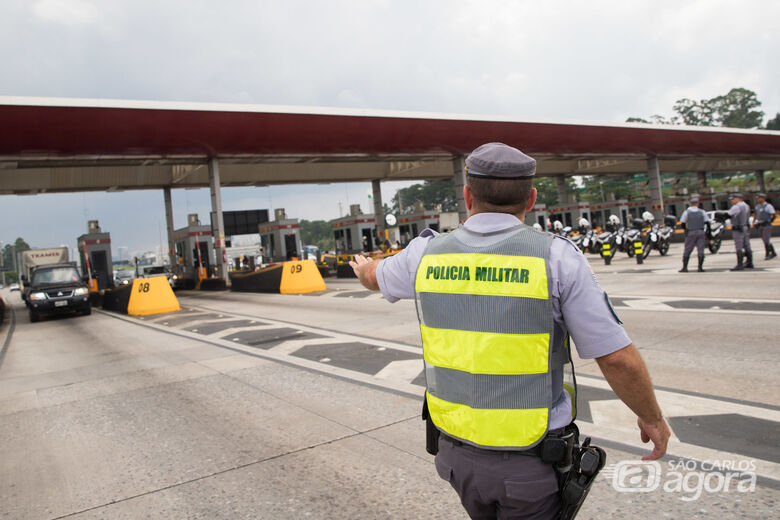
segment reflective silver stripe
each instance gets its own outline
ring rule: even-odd
[[[427,390],[436,397],[449,402],[468,406],[475,409],[521,409],[548,408],[552,406],[550,389],[550,374],[499,375],[475,374],[431,365],[426,362],[425,367]]]
[[[548,301],[530,298],[419,292],[418,296],[422,310],[423,325],[434,328],[513,334],[537,334],[550,332],[550,306]]]

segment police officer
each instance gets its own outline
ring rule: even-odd
[[[683,256],[683,264],[682,269],[678,272],[688,272],[687,265],[692,251],[695,245],[697,250],[698,260],[698,272],[703,272],[705,237],[705,224],[708,220],[707,214],[699,206],[699,196],[693,196],[690,200],[690,206],[682,215],[680,221],[685,231],[685,240]]]
[[[737,261],[737,265],[730,271],[736,271],[754,267],[752,253],[749,240],[750,231],[749,226],[750,207],[745,202],[741,193],[734,193],[729,196],[732,207],[726,212],[718,212],[721,213],[727,213],[727,217],[731,219],[732,235],[736,249]]]
[[[595,359],[618,396],[637,414],[642,440],[655,445],[647,460],[663,457],[670,432],[659,409],[644,362],[628,337],[583,256],[569,240],[523,225],[524,214],[532,209],[537,195],[532,183],[537,161],[518,150],[498,142],[477,147],[466,159],[467,182],[463,194],[470,218],[458,229],[443,236],[427,228],[400,253],[379,262],[358,255],[351,264],[363,286],[380,291],[389,302],[415,297],[418,305],[426,374],[426,405],[433,423],[440,433],[435,464],[438,474],[456,489],[464,507],[472,518],[554,518],[562,505],[554,466],[542,461],[538,448],[547,436],[555,439],[572,423],[572,401],[562,382],[563,366],[569,359],[569,337],[574,340],[580,358]]]
[[[755,207],[755,222],[754,226],[758,229],[765,246],[766,253],[765,260],[771,259],[777,256],[776,252],[770,242],[772,231],[772,222],[775,217],[776,210],[767,200],[766,193],[757,193],[757,203]]]

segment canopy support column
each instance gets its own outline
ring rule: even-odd
[[[453,172],[455,192],[457,203],[459,221],[465,221],[468,217],[468,211],[464,198],[463,191],[465,184],[465,158],[462,156],[458,156],[453,159]]]
[[[212,230],[214,241],[214,249],[216,258],[217,276],[223,279],[227,282],[227,276],[225,248],[225,242],[224,223],[222,211],[220,177],[218,158],[209,158],[208,168],[212,210]]]
[[[759,192],[766,192],[766,187],[765,183],[764,174],[765,172],[762,170],[756,170],[755,173],[756,184]]]
[[[659,162],[657,156],[652,156],[647,159],[648,169],[648,182],[653,215],[655,216],[657,222],[661,223],[663,222],[664,212],[663,197],[661,187],[662,186],[661,182]]]
[[[563,205],[568,203],[568,192],[565,175],[560,175],[556,177],[558,200],[558,205]]]
[[[703,194],[707,189],[707,171],[698,171],[697,174],[697,189],[700,191],[698,192]]]
[[[164,192],[164,198],[166,221],[168,252],[169,264],[171,269],[178,265],[176,256],[174,238],[174,229],[172,205],[171,187],[167,186],[163,188]]]
[[[372,187],[373,209],[375,217],[375,225],[376,229],[377,245],[381,245],[384,241],[385,237],[385,226],[386,228],[385,218],[382,201],[381,188],[381,182],[378,178],[372,181]]]

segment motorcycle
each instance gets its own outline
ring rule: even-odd
[[[632,227],[628,229],[624,229],[622,236],[623,248],[629,257],[634,257],[637,250],[637,243],[642,247],[642,231],[644,227],[644,221],[638,217],[632,220]]]
[[[649,223],[650,227],[645,236],[643,246],[643,252],[644,258],[647,258],[652,250],[656,248],[663,257],[668,254],[671,238],[676,221],[676,217],[670,215],[665,217],[663,228],[652,220],[646,218],[645,221]]]
[[[705,234],[707,247],[712,254],[716,254],[721,247],[722,237],[725,227],[723,223],[709,219],[705,224]]]
[[[587,252],[596,253],[595,244],[595,238],[593,229],[592,229],[588,220],[582,217],[579,222],[579,236],[578,234],[579,241],[578,245],[583,253]]]

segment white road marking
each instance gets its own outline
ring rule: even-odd
[[[424,368],[423,363],[421,359],[413,359],[411,360],[398,360],[390,362],[381,370],[375,374],[375,378],[387,380],[397,380],[410,382],[416,378]]]

